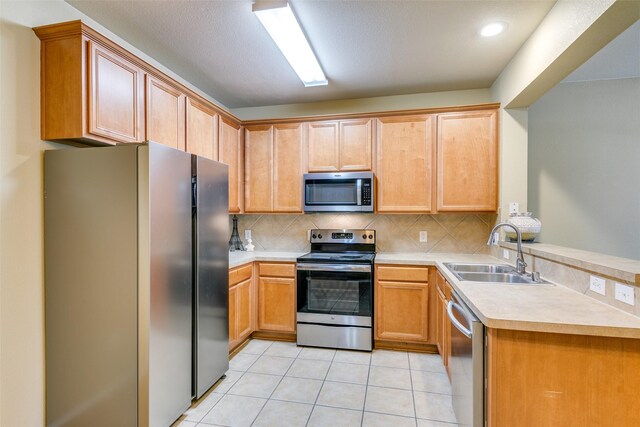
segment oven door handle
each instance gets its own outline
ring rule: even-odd
[[[371,265],[340,264],[324,264],[302,263],[298,263],[296,267],[297,271],[322,271],[349,272],[371,272],[372,270]]]
[[[464,318],[469,322],[469,326],[471,326],[471,322],[468,318],[462,306],[456,303],[452,300],[449,300],[447,307],[447,313],[449,318],[454,326],[465,336],[470,339],[472,338],[472,330],[466,327],[460,323],[453,313],[454,308],[463,315]]]

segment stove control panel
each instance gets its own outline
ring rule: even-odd
[[[362,243],[369,244],[375,244],[375,230],[363,229],[314,229],[310,231],[310,243],[333,243],[356,244]]]

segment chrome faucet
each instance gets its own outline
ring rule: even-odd
[[[499,229],[503,227],[510,227],[516,232],[517,238],[517,251],[518,253],[516,263],[516,270],[518,274],[525,274],[525,270],[527,265],[524,259],[522,248],[522,238],[520,230],[512,224],[508,223],[499,223],[494,227],[490,233],[487,245],[493,245],[493,236],[495,232]]]

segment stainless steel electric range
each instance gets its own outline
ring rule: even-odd
[[[373,343],[373,267],[375,255],[375,230],[349,229],[311,229],[311,252],[297,259],[297,345],[372,351]]]

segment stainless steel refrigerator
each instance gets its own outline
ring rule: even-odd
[[[228,206],[227,166],[154,143],[46,151],[44,158],[45,248],[45,318],[46,426],[168,426],[189,407],[192,397],[215,382],[228,369]]]

